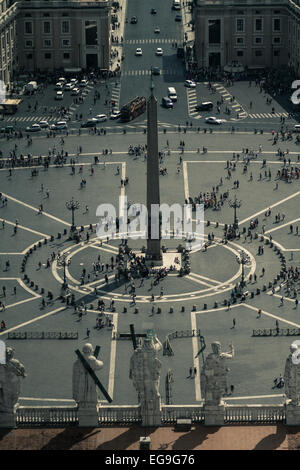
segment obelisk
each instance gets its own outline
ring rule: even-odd
[[[154,84],[153,86],[152,70],[151,73],[151,93],[147,103],[147,200],[148,222],[148,228],[146,260],[158,261],[162,259],[161,248],[161,228],[159,211],[160,201],[159,178],[159,166],[158,143],[157,114],[157,100],[153,94]]]

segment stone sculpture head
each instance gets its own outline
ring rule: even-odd
[[[88,354],[90,355],[92,353],[93,349],[92,345],[89,343],[87,343],[83,346],[82,351],[84,354]]]
[[[212,343],[211,344],[211,345],[213,353],[219,355],[221,352],[221,343],[217,341],[216,341]]]
[[[6,357],[7,361],[8,361],[13,358],[14,354],[14,349],[11,347],[7,346],[6,349]]]

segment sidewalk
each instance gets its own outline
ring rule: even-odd
[[[124,38],[125,22],[126,18],[127,6],[127,0],[119,0],[120,7],[115,14],[112,7],[112,16],[113,14],[117,15],[118,23],[120,23],[120,27],[114,31],[112,28],[112,23],[110,26],[111,47],[111,51],[110,70],[113,71],[120,71],[122,66],[122,61]],[[114,41],[111,41],[113,37]],[[120,40],[123,39],[123,41]]]

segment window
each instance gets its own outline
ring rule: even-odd
[[[281,30],[281,23],[280,18],[274,18],[273,21],[273,31],[276,31],[277,32]]]
[[[256,18],[255,21],[255,32],[262,32],[263,30],[263,19],[261,18]]]
[[[254,43],[257,44],[263,44],[263,38],[261,37],[255,37]]]
[[[25,21],[25,34],[33,34],[33,26],[32,21]]]
[[[52,47],[52,39],[46,39],[42,42],[44,43],[44,47]]]
[[[25,40],[25,47],[28,48],[32,48],[33,46],[33,41],[31,40]]]
[[[244,38],[242,37],[237,37],[236,40],[236,44],[240,44],[238,45],[244,44]]]
[[[32,59],[33,58],[33,54],[31,53],[29,54],[27,54],[26,57],[28,59]]]
[[[281,38],[279,37],[274,37],[273,40],[273,44],[280,44],[281,42]]]
[[[64,34],[70,33],[70,21],[68,20],[63,20],[61,23],[61,32]]]
[[[97,25],[96,21],[85,21],[85,39],[86,45],[90,46],[92,45],[96,45],[98,44],[97,29]]]
[[[261,57],[262,55],[262,51],[260,50],[256,50],[255,53],[256,58],[257,57]]]
[[[51,25],[50,21],[44,21],[43,24],[43,33],[46,34],[50,34],[51,32]]]
[[[63,53],[63,60],[70,60],[70,53]]]
[[[71,47],[71,43],[70,39],[62,39],[62,47]]]
[[[240,10],[238,10],[237,13],[237,15],[244,15],[244,11]]]
[[[274,10],[274,14],[276,14],[276,15],[281,13],[281,11],[279,10]]]
[[[242,50],[237,50],[237,56],[239,57],[243,57],[244,55],[244,51]]]
[[[48,17],[51,15],[48,13],[43,13],[43,17]]]
[[[244,32],[244,19],[242,18],[237,18],[236,21],[236,32]]]
[[[51,55],[52,57],[51,53],[45,53],[44,56],[45,59],[51,59]]]
[[[273,53],[273,55],[278,57],[279,55],[280,57],[280,50],[274,50]]]

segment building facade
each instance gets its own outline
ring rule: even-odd
[[[71,68],[94,69],[108,69],[110,58],[110,36],[111,8],[108,0],[93,0],[89,1],[71,0],[50,1],[46,0],[23,0],[19,2],[17,27],[18,43],[18,67],[20,71],[51,71],[57,69]]]
[[[232,63],[237,63],[250,68],[275,67],[289,64],[289,48],[295,47],[289,41],[289,11],[284,0],[195,0],[195,52],[198,67],[223,67]]]
[[[0,0],[0,41],[1,45],[0,66],[0,80],[3,80],[6,84],[10,83],[12,77],[13,71],[17,66],[17,58],[16,49],[17,45],[16,40],[16,33],[17,29],[16,25],[17,11],[17,3],[13,0]]]

